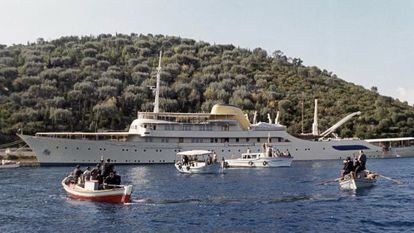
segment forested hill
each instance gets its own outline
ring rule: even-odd
[[[406,103],[379,95],[374,88],[368,90],[340,79],[326,70],[302,65],[302,61],[297,58],[289,58],[279,51],[269,54],[261,48],[250,50],[231,45],[219,45],[176,37],[157,35],[115,35],[104,34],[97,36],[76,37],[72,36],[49,41],[39,39],[36,43],[8,46],[0,45],[0,142],[10,141],[19,128],[27,134],[32,134],[39,131],[79,131],[126,130],[138,111],[152,111],[154,96],[149,86],[155,86],[155,76],[159,51],[163,50],[163,69],[161,77],[161,110],[173,112],[209,112],[214,103],[227,103],[239,106],[247,113],[258,111],[260,119],[266,120],[268,112],[274,117],[279,109],[281,112],[281,123],[288,126],[290,133],[301,133],[301,101],[304,100],[305,118],[304,125],[305,131],[310,132],[313,118],[313,98],[319,98],[319,108],[320,130],[325,130],[347,114],[356,111],[362,111],[362,115],[346,124],[338,133],[344,137],[356,136],[364,138],[392,136],[414,136],[414,109]]]

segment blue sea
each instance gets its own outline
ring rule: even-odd
[[[0,169],[0,232],[187,232],[414,232],[414,185],[412,181],[414,173],[414,158],[395,159],[368,160],[367,168],[403,181],[404,185],[397,185],[388,180],[380,179],[375,187],[357,192],[339,190],[338,183],[320,184],[321,182],[337,178],[342,165],[340,161],[294,162],[290,168],[244,169],[227,169],[224,175],[191,175],[179,174],[172,165],[116,166],[117,171],[122,175],[123,183],[134,184],[133,203],[122,205],[70,200],[59,183],[73,167],[44,167],[9,169]]]

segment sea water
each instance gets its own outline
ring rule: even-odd
[[[131,204],[110,204],[70,200],[59,182],[71,171],[73,167],[48,167],[5,169],[0,169],[0,232],[335,232],[414,232],[414,185],[412,181],[414,173],[414,158],[393,159],[368,160],[367,168],[403,181],[404,185],[397,185],[387,180],[379,179],[375,187],[356,192],[340,190],[336,181],[322,186],[321,182],[337,178],[342,165],[340,161],[325,161],[293,162],[291,168],[233,169],[227,169],[225,174],[217,175],[195,175],[179,174],[173,164],[165,165],[115,166],[124,184],[133,184],[134,190]]]

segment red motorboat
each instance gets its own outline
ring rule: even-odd
[[[67,177],[62,181],[62,185],[71,198],[81,200],[114,203],[126,203],[130,202],[131,198],[132,190],[132,185],[114,185],[109,189],[98,189],[99,185],[98,186],[98,181],[90,180],[92,181],[85,181],[84,187],[80,186],[79,184],[75,184],[71,178]]]

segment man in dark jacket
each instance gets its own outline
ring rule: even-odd
[[[347,157],[345,161],[344,159],[344,164],[343,171],[341,177],[344,178],[344,176],[350,173],[354,170],[354,166],[353,162],[350,157]]]
[[[110,189],[114,188],[114,185],[117,185],[117,180],[116,180],[114,172],[110,172],[109,176],[104,179],[104,183],[105,189]]]
[[[121,183],[121,176],[120,176],[115,172],[117,171],[113,171],[114,175],[114,178],[116,182],[116,185],[120,185]]]
[[[106,162],[102,167],[103,167],[102,170],[102,175],[105,177],[109,176],[109,175],[113,170],[113,166],[110,162],[110,161],[109,157]]]
[[[97,164],[95,168],[92,169],[91,174],[91,180],[97,180],[98,176],[100,176],[101,175],[100,164]]]
[[[358,173],[364,171],[366,168],[366,162],[367,160],[366,156],[362,150],[361,150],[359,155],[355,163],[355,169],[354,167],[355,176],[353,177],[357,177]]]

